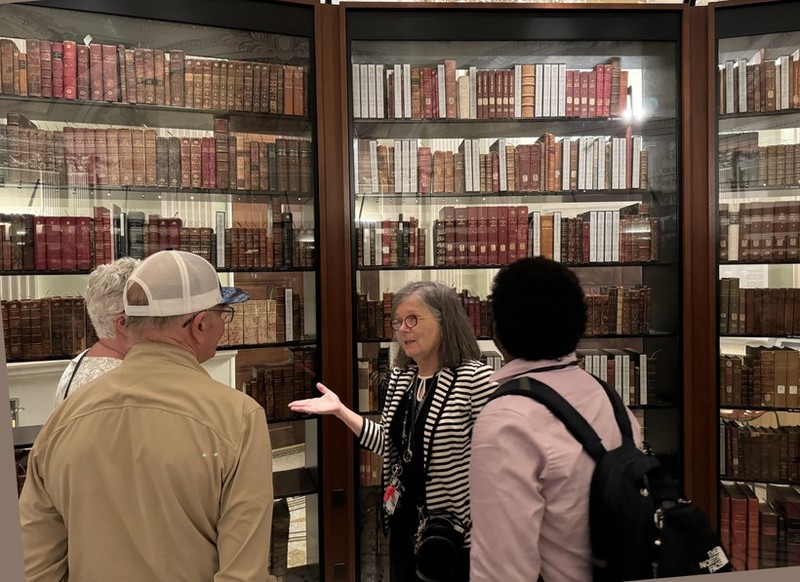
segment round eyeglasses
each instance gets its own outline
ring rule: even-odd
[[[409,329],[417,326],[418,321],[422,319],[426,319],[426,317],[420,317],[416,315],[412,314],[407,316],[403,320],[395,319],[391,320],[391,326],[393,330],[398,331],[404,323]]]

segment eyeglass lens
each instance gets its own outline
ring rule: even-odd
[[[407,316],[402,320],[395,319],[391,321],[391,325],[394,330],[397,331],[400,329],[403,323],[409,328],[413,328],[417,325],[418,321],[417,316],[412,314]]]

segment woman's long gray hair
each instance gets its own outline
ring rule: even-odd
[[[439,365],[444,368],[455,368],[465,361],[480,359],[480,350],[466,312],[455,290],[437,281],[417,281],[407,283],[393,294],[392,319],[396,317],[396,310],[400,303],[412,296],[420,301],[429,309],[440,324],[442,336],[439,351]],[[406,355],[401,344],[395,362],[395,366],[403,368],[413,363],[413,359]]]

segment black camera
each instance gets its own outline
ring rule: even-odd
[[[448,582],[456,579],[458,573],[462,566],[461,561],[468,558],[464,548],[464,531],[456,528],[449,519],[439,516],[432,516],[426,520],[418,535],[415,553],[416,557],[416,575],[425,582]]]

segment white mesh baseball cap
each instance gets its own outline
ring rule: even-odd
[[[123,300],[126,316],[163,317],[196,313],[221,304],[241,303],[249,299],[249,295],[244,291],[233,287],[221,287],[218,276],[213,266],[202,257],[185,251],[169,250],[156,253],[143,260],[132,273],[126,284]],[[129,305],[127,293],[132,283],[139,283],[148,300],[148,305]]]

